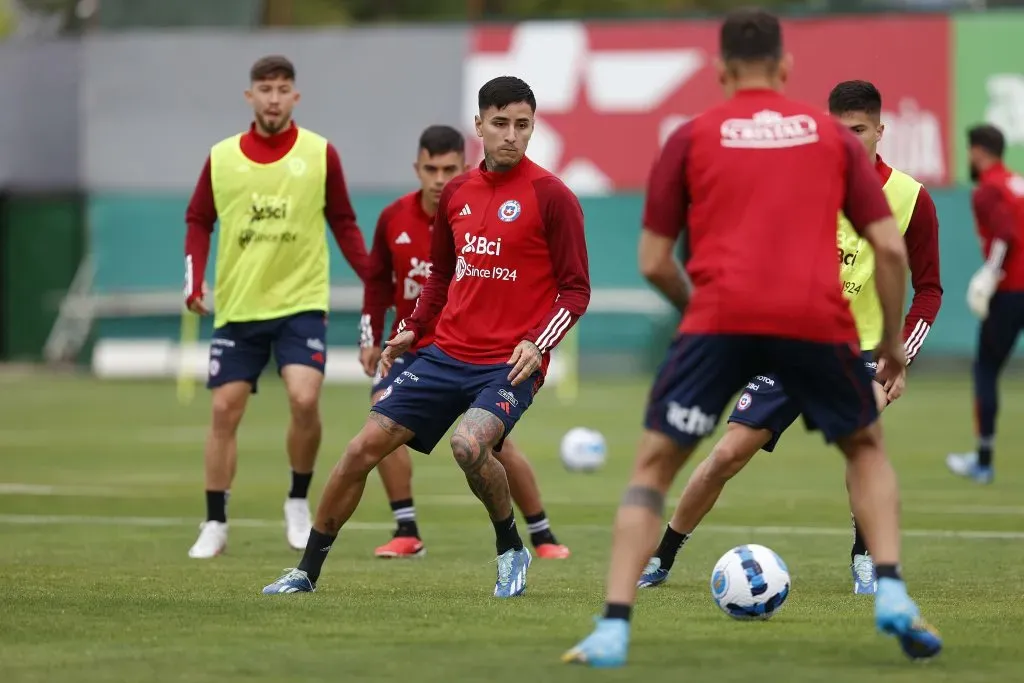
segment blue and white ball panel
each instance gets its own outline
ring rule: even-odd
[[[710,587],[712,597],[723,612],[735,619],[742,620],[768,619],[780,609],[787,599],[790,587],[790,576],[785,562],[772,550],[761,545],[749,544],[730,549],[716,564],[711,576]]]

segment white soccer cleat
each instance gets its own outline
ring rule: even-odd
[[[307,499],[290,499],[285,500],[284,509],[287,543],[294,550],[305,550],[312,526]]]
[[[191,559],[209,559],[220,555],[227,547],[228,524],[216,521],[207,521],[200,524],[200,534],[197,540],[190,549],[188,554]]]

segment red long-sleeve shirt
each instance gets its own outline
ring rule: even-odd
[[[396,313],[391,335],[396,335],[399,322],[413,313],[418,298],[431,271],[431,240],[433,216],[427,214],[422,207],[422,192],[418,191],[403,196],[385,208],[379,216],[369,256],[369,274],[364,284],[364,300],[360,326],[360,346],[364,348],[379,346],[383,339],[384,318],[388,309],[395,307]],[[413,350],[432,344],[434,338],[432,329],[424,329]]]
[[[187,227],[185,244],[186,266],[186,300],[190,302],[202,295],[201,289],[209,256],[211,237],[217,218],[217,212],[214,200],[210,159],[207,157],[186,212]],[[339,155],[335,147],[328,142],[326,153],[326,203],[324,214],[342,253],[361,280],[367,277],[368,259],[365,241],[358,227],[347,189]],[[265,137],[256,133],[254,123],[240,139],[241,152],[255,163],[273,163],[284,157],[293,147],[299,133],[296,125],[273,136]]]
[[[984,257],[988,259],[993,241],[997,239],[1006,243],[1007,250],[1002,263],[1003,277],[998,284],[998,291],[1024,291],[1024,193],[1024,179],[1014,173],[1002,164],[997,164],[982,173],[972,197],[972,206]]]
[[[412,315],[401,323],[399,328],[413,330],[419,338],[436,318],[435,346],[456,359],[471,364],[499,364],[508,360],[516,346],[525,339],[535,343],[543,355],[542,370],[546,371],[550,352],[588,308],[591,290],[582,209],[574,194],[555,176],[526,158],[508,172],[489,172],[482,166],[451,181],[441,195],[432,235],[432,270]]]
[[[907,247],[912,286],[914,291],[910,308],[906,316],[903,331],[904,344],[908,362],[916,356],[936,319],[941,303],[943,291],[941,284],[937,211],[933,200],[927,190],[921,187],[904,239]],[[876,168],[883,184],[888,181],[893,170],[880,157],[876,157]]]

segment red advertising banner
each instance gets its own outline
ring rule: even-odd
[[[718,25],[711,22],[664,21],[627,23],[537,22],[475,29],[464,73],[464,113],[476,114],[476,91],[483,82],[497,75],[516,74],[531,84],[538,98],[538,123],[529,151],[534,160],[559,174],[579,194],[599,194],[642,189],[651,164],[662,142],[674,128],[723,98],[714,65]],[[829,91],[838,82],[850,79],[870,80],[882,91],[885,132],[880,152],[888,162],[927,183],[944,184],[950,179],[949,122],[949,23],[943,16],[793,20],[783,24],[786,49],[794,55],[794,67],[786,93],[825,108]]]

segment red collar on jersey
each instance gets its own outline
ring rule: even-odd
[[[1005,165],[1001,161],[995,163],[980,174],[979,182],[984,182],[994,177],[1001,177],[1007,175],[1008,171]]]
[[[275,134],[268,136],[263,136],[257,132],[255,122],[251,123],[250,128],[247,134],[251,141],[261,146],[273,148],[287,147],[291,147],[297,138],[298,132],[298,125],[293,121],[291,121],[288,128]]]
[[[880,156],[876,154],[875,163],[875,168],[879,175],[882,183],[885,184],[891,176],[893,169],[888,165],[884,161]]]
[[[533,164],[526,155],[510,170],[502,172],[496,172],[488,171],[484,161],[481,161],[479,168],[481,176],[486,180],[494,184],[501,184],[513,182],[526,173]]]

